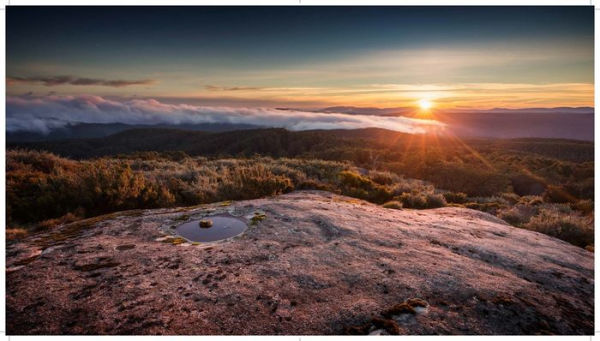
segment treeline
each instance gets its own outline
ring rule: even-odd
[[[449,136],[425,135],[416,135],[375,128],[348,130],[315,130],[294,132],[278,128],[241,130],[216,133],[157,128],[153,129],[132,129],[103,138],[85,139],[70,139],[54,141],[23,143],[9,143],[9,148],[21,148],[47,151],[73,159],[82,159],[145,151],[182,151],[191,156],[252,156],[256,154],[274,157],[300,157],[319,153],[330,154],[338,150],[350,151],[354,149],[391,152],[435,148],[464,150],[472,148],[479,152],[503,150],[514,152],[521,152],[568,161],[578,162],[593,161],[594,155],[594,143],[590,142],[559,139],[530,138],[526,139],[471,139],[463,141]],[[345,157],[354,161],[354,156],[346,153]]]

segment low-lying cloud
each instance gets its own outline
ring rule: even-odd
[[[7,83],[10,85],[22,83],[27,84],[40,84],[46,86],[71,85],[80,86],[96,86],[119,87],[124,87],[138,85],[150,85],[156,83],[156,81],[148,79],[142,80],[112,80],[89,78],[84,78],[69,76],[59,76],[41,77],[7,77]]]
[[[207,85],[206,84],[205,89],[209,91],[244,91],[259,90],[263,89],[260,87],[251,87],[239,86],[229,87],[213,85]]]
[[[52,96],[39,97],[29,96],[9,96],[6,103],[7,115],[7,131],[31,131],[47,133],[54,129],[75,123],[169,124],[177,125],[211,123],[249,124],[263,126],[285,128],[291,130],[334,129],[351,129],[375,127],[410,133],[422,133],[432,130],[442,129],[444,125],[436,121],[415,119],[404,117],[390,117],[336,113],[309,112],[298,110],[280,110],[272,108],[242,108],[199,106],[184,104],[168,104],[152,99],[113,100],[98,96],[85,95],[79,96]]]

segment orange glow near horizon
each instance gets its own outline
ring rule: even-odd
[[[478,109],[505,108],[509,109],[532,108],[574,107],[594,107],[594,85],[585,83],[521,84],[478,83],[460,84],[375,84],[351,87],[263,87],[236,83],[234,87],[225,87],[205,89],[197,91],[180,93],[178,97],[194,98],[214,101],[224,105],[235,104],[241,106],[251,106],[259,99],[261,106],[275,106],[301,108],[309,108],[335,106],[347,106],[389,108],[396,107],[413,108],[418,112]]]
[[[510,109],[531,108],[576,107],[594,107],[594,83],[553,83],[549,84],[495,83],[391,84],[370,84],[348,87],[336,86],[300,87],[270,87],[250,82],[227,84],[220,86],[212,86],[191,91],[170,86],[165,82],[160,82],[145,90],[147,98],[179,100],[184,104],[209,103],[214,106],[261,107],[323,108],[331,106],[343,106],[393,108],[412,108],[418,112],[478,109],[506,108]],[[7,95],[17,96],[29,92],[41,94],[49,90],[41,84],[16,84],[7,87]],[[89,95],[91,87],[65,85],[52,90],[55,95]],[[114,89],[104,87],[94,94],[100,96],[139,96],[135,87]]]

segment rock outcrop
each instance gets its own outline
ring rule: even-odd
[[[447,208],[420,211],[387,209],[358,200],[319,191],[303,191],[272,198],[185,208],[123,212],[78,222],[7,245],[7,330],[9,335],[22,334],[555,334],[593,334],[593,254],[549,236],[512,227],[490,215],[469,209]],[[249,227],[243,234],[222,242],[207,244],[190,242],[172,235],[175,226],[184,221],[226,212],[247,219]]]

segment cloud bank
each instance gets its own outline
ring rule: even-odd
[[[123,87],[137,85],[150,85],[155,83],[157,81],[148,79],[144,80],[111,80],[88,78],[81,78],[70,76],[52,76],[50,77],[7,77],[7,81],[8,85],[23,83],[26,84],[40,84],[46,86],[71,85],[82,86],[96,86],[119,87]]]
[[[285,128],[291,130],[334,129],[354,129],[372,127],[382,128],[409,133],[424,133],[428,131],[443,129],[444,125],[436,121],[416,119],[404,117],[390,117],[336,113],[309,112],[298,110],[281,110],[270,108],[242,108],[197,106],[185,104],[168,104],[152,99],[135,99],[119,101],[91,95],[73,96],[58,96],[52,95],[43,97],[23,96],[9,96],[6,103],[7,131],[31,131],[47,133],[54,129],[66,126],[71,123],[114,123],[137,124],[171,124],[176,125],[210,123],[250,124],[262,126]]]
[[[552,108],[518,108],[520,109],[506,108],[478,109],[443,109],[435,110],[439,114],[450,114],[459,113],[463,114],[467,113],[472,114],[594,114],[594,107],[554,107]],[[371,115],[382,116],[394,116],[411,114],[415,112],[415,108],[405,107],[385,108],[363,107],[341,106],[329,107],[318,110],[322,112],[333,112],[349,114]]]
[[[258,87],[238,87],[240,86],[229,87],[213,85],[207,85],[206,84],[205,89],[209,91],[241,91],[260,90],[264,88]]]

